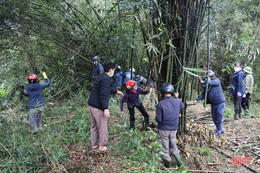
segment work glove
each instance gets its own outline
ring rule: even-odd
[[[240,99],[242,98],[242,93],[241,92],[237,92],[237,96],[239,100]]]
[[[246,94],[245,95],[244,93],[243,98],[246,98]]]
[[[48,78],[45,72],[43,70],[42,74],[45,80],[46,79]]]

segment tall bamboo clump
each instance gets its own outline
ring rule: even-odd
[[[176,0],[150,0],[150,14],[147,18],[146,23],[141,20],[140,16],[138,16],[140,23],[145,45],[146,47],[151,69],[157,81],[157,86],[159,90],[164,82],[168,82],[172,83],[177,91],[179,92],[183,102],[186,103],[187,100],[190,93],[188,86],[192,86],[193,81],[191,76],[184,71],[184,67],[197,67],[198,58],[198,51],[199,35],[206,7],[206,0],[188,0],[184,1]],[[186,111],[187,105],[185,104],[185,108],[180,119],[179,128],[180,133],[184,133],[186,129]],[[147,24],[148,26],[148,30],[143,26]],[[159,95],[158,94],[160,100],[160,93]]]

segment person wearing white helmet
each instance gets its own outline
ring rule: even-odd
[[[246,75],[245,80],[245,94],[243,95],[242,102],[242,106],[244,110],[244,116],[250,116],[249,109],[250,97],[253,91],[254,79],[254,77],[252,75],[252,68],[248,66],[244,68],[245,74]]]
[[[114,88],[118,89],[118,91],[121,87],[122,85],[122,81],[123,71],[122,73],[121,68],[118,64],[116,67],[116,71],[113,84]]]
[[[132,80],[134,81],[135,79],[135,74],[134,76],[135,70],[134,68],[131,69],[130,67],[129,71],[124,73],[123,78],[124,76],[124,81],[123,85],[125,86],[127,82],[127,81]],[[132,79],[131,76],[131,71],[132,73]]]

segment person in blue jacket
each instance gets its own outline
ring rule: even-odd
[[[39,132],[37,131],[42,128],[42,118],[44,107],[44,102],[42,94],[42,90],[45,88],[50,86],[50,81],[47,76],[45,72],[42,72],[42,74],[44,78],[46,81],[45,83],[37,83],[37,76],[34,74],[29,75],[28,79],[28,83],[29,83],[26,87],[25,92],[24,90],[25,95],[29,96],[29,100],[30,116],[30,123],[32,130],[33,133]]]
[[[100,63],[100,58],[97,56],[96,56],[92,58],[92,60],[95,66],[93,70],[92,77],[92,84],[94,82],[95,78],[99,75],[104,73],[104,69],[102,65]]]
[[[122,84],[122,79],[123,71],[122,73],[121,68],[118,64],[118,66],[116,66],[116,71],[114,79],[114,83],[113,84],[114,88],[118,89],[119,90],[121,88]]]
[[[234,106],[235,112],[234,116],[234,120],[238,120],[238,118],[242,118],[241,114],[242,110],[242,97],[245,93],[245,78],[244,73],[242,69],[242,67],[240,63],[235,63],[234,71],[235,71],[231,81],[230,95],[231,93],[233,96]]]
[[[123,85],[125,86],[127,82],[127,81],[131,80],[135,81],[135,77],[134,72],[135,74],[135,70],[133,67],[132,70],[130,68],[129,71],[124,73],[123,78],[124,76],[124,81]],[[131,70],[132,72],[132,79],[131,76]]]
[[[216,131],[215,134],[218,135],[222,133],[224,133],[223,128],[223,118],[225,106],[225,101],[226,101],[221,85],[219,78],[215,77],[215,73],[211,70],[209,70],[208,73],[209,79],[208,84],[208,88],[206,102],[207,104],[211,104],[211,113],[213,121],[216,127]],[[194,104],[196,104],[200,101],[205,99],[206,89],[207,77],[203,86],[203,91],[201,95],[194,101]]]
[[[156,107],[156,121],[158,124],[157,126],[158,130],[158,134],[160,141],[162,145],[162,150],[164,154],[162,157],[164,162],[165,167],[170,167],[171,165],[171,159],[170,155],[173,155],[175,158],[179,167],[184,165],[179,154],[180,152],[176,144],[176,135],[178,128],[180,111],[184,108],[184,105],[182,101],[178,98],[179,94],[178,93],[174,93],[174,87],[169,83],[164,83],[161,89],[161,93],[163,97],[164,97],[162,101],[160,101]]]

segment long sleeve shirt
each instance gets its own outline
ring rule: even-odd
[[[136,93],[131,92],[131,91],[129,92],[125,92],[123,97],[120,102],[120,110],[123,111],[123,106],[124,102],[128,101],[127,102],[127,106],[131,108],[133,108],[135,106],[140,106],[141,102],[141,100],[139,96],[140,92],[141,94],[145,94],[149,93],[149,91],[143,90],[141,87],[137,86],[137,88]]]
[[[168,131],[174,130],[178,130],[179,116],[180,111],[184,108],[184,104],[182,103],[181,99],[172,97],[173,96],[168,96],[170,97],[166,97],[161,101],[160,101],[156,107],[156,121],[158,124],[157,128],[161,130],[170,130]]]

